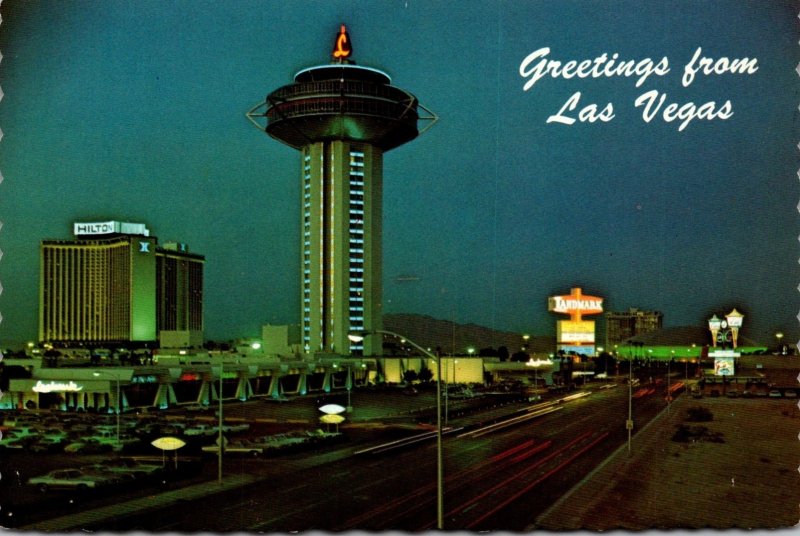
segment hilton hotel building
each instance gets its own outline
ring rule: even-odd
[[[74,240],[43,240],[40,245],[39,341],[60,346],[80,345],[95,346],[118,344],[138,346],[155,344],[165,332],[183,332],[190,346],[203,344],[203,278],[204,256],[189,253],[185,244],[169,242],[160,247],[144,224],[113,221],[95,223],[74,223]]]

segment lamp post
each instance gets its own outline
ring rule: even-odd
[[[224,364],[222,360],[220,360],[219,374],[218,403],[218,440],[217,438],[218,446],[218,483],[222,485],[223,469],[223,453],[224,447],[223,426],[223,376]]]
[[[597,347],[595,354],[596,359],[601,357],[604,351],[605,351],[604,347]],[[607,379],[608,369],[608,356],[604,356],[604,372]],[[596,360],[595,363],[596,365]]]
[[[672,397],[670,391],[670,373],[671,361],[672,360],[668,361],[667,372],[667,413],[669,413],[671,401],[672,401]]]
[[[354,342],[361,342],[367,335],[384,334],[403,340],[417,350],[430,359],[433,359],[437,365],[436,413],[437,429],[437,454],[436,458],[437,474],[436,482],[437,490],[437,529],[444,530],[443,513],[443,461],[442,438],[442,415],[441,406],[442,398],[441,385],[442,375],[441,358],[438,358],[428,351],[408,338],[393,332],[384,330],[370,330],[348,335],[349,339]]]
[[[347,367],[347,374],[345,384],[346,389],[348,397],[346,410],[349,414],[353,410],[351,402],[352,379],[351,375],[352,373],[351,366],[348,362]]]
[[[632,389],[633,385],[632,383],[633,377],[632,373],[633,369],[633,350],[629,354],[630,359],[629,362],[629,379],[628,384],[629,388],[628,399],[628,418],[626,421],[627,436],[628,434],[627,445],[628,455],[631,456],[631,450],[632,432],[634,425],[632,417]],[[639,342],[633,342],[632,347],[642,348],[643,343]]]
[[[629,385],[628,408],[628,418],[626,422],[627,436],[628,434],[627,445],[628,455],[631,456],[631,444],[633,424],[632,413],[632,379],[633,361],[632,356],[629,362],[629,380],[628,385]]]
[[[777,340],[777,351],[779,355],[785,355],[782,343],[782,339],[784,336],[783,332],[778,331],[775,335],[775,336]]]
[[[120,422],[121,402],[121,398],[120,379],[118,374],[112,374],[111,372],[103,371],[95,371],[92,376],[98,377],[102,374],[106,374],[113,378],[116,382],[116,440],[115,445],[119,448],[120,440]]]

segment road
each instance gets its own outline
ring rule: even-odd
[[[282,532],[308,530],[422,530],[436,527],[435,441],[429,439],[389,452],[342,455],[342,451],[314,455],[311,464],[308,456],[294,456],[279,460],[227,460],[225,474],[236,472],[258,475],[263,479],[246,487],[161,509],[155,508],[137,515],[96,524],[87,530],[200,531],[247,531]],[[624,425],[627,414],[628,395],[626,386],[595,390],[588,396],[547,408],[535,404],[520,414],[542,414],[506,427],[477,434],[479,416],[471,415],[472,434],[456,431],[447,434],[444,443],[444,508],[446,529],[494,530],[521,530],[533,523],[536,517],[589,473],[628,438]],[[661,391],[634,400],[634,420],[638,430],[666,407]],[[460,422],[451,419],[454,428]]]

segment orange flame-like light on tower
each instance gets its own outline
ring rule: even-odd
[[[340,31],[337,36],[332,55],[334,59],[342,61],[348,58],[352,55],[352,48],[348,34],[345,25],[341,25]]]

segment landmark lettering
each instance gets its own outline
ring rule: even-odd
[[[555,297],[555,306],[553,310],[557,312],[563,312],[576,310],[587,311],[602,311],[602,300],[588,300],[566,299],[559,297]]]

